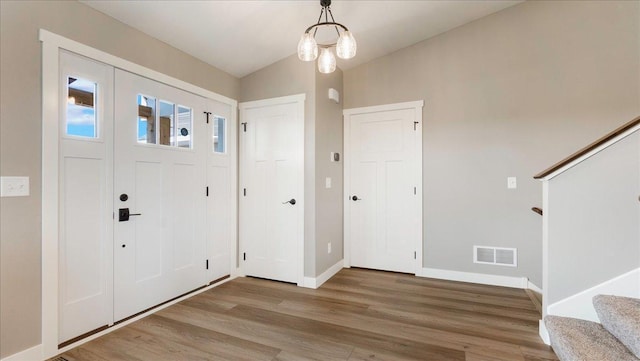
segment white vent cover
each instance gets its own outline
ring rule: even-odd
[[[474,263],[487,264],[506,266],[517,267],[517,249],[515,248],[487,247],[489,246],[474,246]]]

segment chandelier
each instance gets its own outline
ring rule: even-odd
[[[337,56],[342,59],[349,59],[355,57],[357,47],[355,39],[347,27],[335,21],[330,8],[331,0],[319,0],[322,7],[317,23],[307,28],[299,41],[297,50],[299,59],[305,61],[312,61],[318,58],[318,71],[322,73],[332,73],[336,68],[336,58],[331,48],[335,46]],[[337,42],[328,44],[318,44],[315,37],[319,27],[334,27],[338,35]],[[318,55],[318,48],[321,49],[319,58]]]

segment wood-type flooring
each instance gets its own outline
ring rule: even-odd
[[[524,290],[414,277],[410,275],[352,268],[342,270],[317,290],[307,289],[284,283],[251,278],[238,278],[181,302],[58,356],[54,359],[74,361],[161,360],[345,360],[353,361],[372,360],[396,361],[419,360],[511,361],[558,360],[551,348],[543,344],[538,335],[538,322],[540,315]]]

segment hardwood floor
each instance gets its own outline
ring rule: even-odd
[[[538,338],[538,312],[524,290],[445,281],[392,273],[359,269],[344,269],[317,290],[300,288],[293,285],[251,278],[239,278],[165,309],[125,327],[60,355],[69,361],[84,360],[293,360],[417,360],[516,361],[557,360],[555,353]]]

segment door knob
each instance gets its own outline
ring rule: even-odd
[[[291,200],[284,202],[282,203],[284,204],[291,203],[289,204],[294,205],[296,204],[296,200],[292,198]]]
[[[355,195],[353,197],[352,195],[352,200],[355,201],[361,200],[363,199],[359,198]]]

